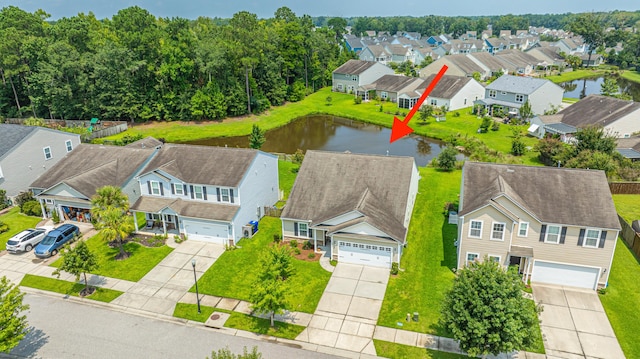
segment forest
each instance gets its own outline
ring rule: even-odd
[[[91,13],[51,21],[44,10],[28,13],[13,5],[0,9],[0,117],[29,117],[59,119],[86,119],[94,117],[131,121],[164,120],[211,120],[262,112],[272,106],[300,100],[310,93],[330,84],[332,70],[356,55],[345,50],[342,36],[347,25],[352,25],[352,33],[359,34],[366,30],[419,32],[425,36],[443,33],[458,35],[470,30],[481,31],[491,24],[494,31],[524,29],[531,25],[552,28],[567,28],[578,14],[510,15],[487,17],[449,17],[429,15],[420,17],[376,17],[336,18],[299,16],[287,7],[279,7],[272,18],[262,19],[249,12],[239,12],[229,19],[201,17],[194,20],[179,18],[157,18],[146,10],[136,6],[123,9],[110,18],[98,19]],[[619,30],[607,33],[602,46],[622,41],[625,45],[625,51],[608,60],[623,67],[638,65],[640,56],[640,33],[623,32],[624,27],[640,27],[640,12],[614,12],[596,14],[603,28],[611,26]]]

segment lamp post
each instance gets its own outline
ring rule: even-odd
[[[196,260],[194,257],[191,262],[193,268],[195,285],[196,290],[197,302],[198,311],[199,315],[201,313],[200,302],[198,287],[197,281],[196,270],[195,271],[196,264]]]

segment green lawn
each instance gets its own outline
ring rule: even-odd
[[[198,281],[200,293],[244,300],[248,300],[259,269],[257,260],[265,248],[273,242],[273,234],[281,234],[281,223],[279,218],[265,217],[260,221],[258,233],[253,238],[242,240],[239,244],[240,248],[225,252]],[[288,298],[290,306],[289,310],[313,313],[330,277],[330,273],[321,268],[318,262],[308,262],[294,259],[293,264],[295,271],[295,275],[289,279],[289,293]],[[192,287],[191,292],[196,291]]]
[[[636,71],[625,71],[621,73],[621,77],[634,82],[640,83],[640,72]]]
[[[630,225],[633,220],[640,219],[640,195],[622,194],[612,195],[618,214],[624,218]]]
[[[79,297],[79,292],[86,286],[83,284],[70,282],[58,279],[26,274],[19,286],[23,286],[64,294]],[[112,301],[124,292],[103,288],[96,288],[95,292],[86,298],[89,299],[108,303]]]
[[[102,238],[100,233],[86,240],[89,249],[97,255],[99,265],[99,269],[93,273],[103,276],[137,282],[143,277],[173,250],[173,249],[165,245],[161,247],[152,248],[143,246],[137,243],[130,242],[125,245],[125,250],[132,254],[128,259],[120,261],[114,259],[119,252],[118,248],[110,248]],[[60,267],[62,258],[59,258],[50,265],[53,267]]]
[[[280,189],[283,190],[284,194],[283,200],[289,199],[288,198],[298,173],[293,170],[299,168],[299,165],[293,163],[288,161],[280,160],[278,161],[279,175],[279,179]]]
[[[32,228],[36,226],[42,219],[39,217],[28,216],[21,213],[19,207],[16,206],[8,212],[1,216],[0,215],[0,220],[9,226],[9,231],[0,234],[0,251],[5,249],[8,239],[25,229]]]
[[[603,76],[607,71],[603,69],[579,69],[569,72],[565,72],[560,75],[549,76],[544,78],[552,81],[556,83],[571,81],[585,78]]]
[[[201,314],[197,313],[197,304],[177,303],[173,316],[190,320],[204,323],[207,319],[214,311],[221,312],[230,313],[231,315],[224,325],[226,327],[262,334],[289,339],[294,339],[303,331],[305,327],[297,325],[279,322],[275,322],[275,328],[270,327],[270,321],[266,319],[255,317],[241,313],[205,306],[201,306]]]
[[[400,358],[423,359],[456,359],[469,358],[468,356],[464,355],[438,351],[400,344],[377,340],[373,340],[376,350],[378,356],[388,358]]]

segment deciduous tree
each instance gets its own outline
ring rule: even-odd
[[[249,147],[255,149],[260,149],[266,140],[265,135],[265,131],[261,129],[260,128],[257,124],[253,124],[251,134],[250,132],[249,139]]]
[[[80,241],[73,247],[67,244],[61,253],[62,259],[62,264],[53,273],[53,275],[60,276],[60,272],[64,271],[75,276],[75,280],[79,281],[81,274],[84,278],[85,287],[80,295],[85,296],[91,294],[91,290],[87,278],[87,274],[98,269],[99,267],[95,254],[90,250],[85,241]]]
[[[28,324],[26,316],[21,312],[28,310],[29,306],[23,303],[24,294],[20,292],[19,287],[11,283],[4,275],[0,280],[0,353],[7,353],[17,346],[28,332]]]
[[[446,146],[440,153],[436,159],[436,164],[435,162],[437,168],[446,171],[452,171],[455,167],[457,153],[456,149],[450,146]]]
[[[271,326],[275,326],[274,316],[283,312],[287,307],[288,303],[286,297],[288,286],[287,280],[294,274],[291,259],[291,254],[287,246],[274,245],[268,249],[260,259],[259,272],[250,297],[253,309],[259,313],[265,313],[269,315]]]

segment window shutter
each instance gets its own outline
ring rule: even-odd
[[[297,236],[298,236],[298,223],[295,223],[294,221],[294,235]]]
[[[567,227],[562,227],[561,231],[561,235],[559,243],[562,244],[566,243],[565,242],[565,240],[567,229]]]
[[[203,196],[204,200],[207,200],[207,195],[206,186],[201,187],[203,188]]]
[[[309,238],[313,238],[312,230],[308,224],[308,236]]]
[[[192,199],[194,199],[194,190],[193,185],[190,185],[191,200]]]
[[[152,193],[150,181],[147,181],[148,190],[148,194],[151,195]]]
[[[160,182],[159,184],[160,192],[161,196],[164,196],[164,192],[163,187],[164,187],[163,183]]]
[[[583,244],[585,233],[585,229],[580,229],[579,237],[578,240],[577,244],[578,246],[582,246]]]
[[[183,186],[183,193],[186,194],[188,193],[187,185],[185,184],[181,185]]]
[[[546,225],[542,225],[541,228],[539,241],[544,243],[546,231],[547,226]]]
[[[230,199],[231,203],[234,203],[234,193],[233,189],[230,189]]]
[[[601,232],[600,241],[598,247],[600,248],[604,248],[605,243],[607,235],[607,231],[603,231]]]
[[[220,202],[221,202],[221,199],[220,188],[217,187],[216,189],[217,195],[217,201]]]
[[[174,195],[175,195],[175,186],[172,182],[170,185],[171,189],[171,194]]]

